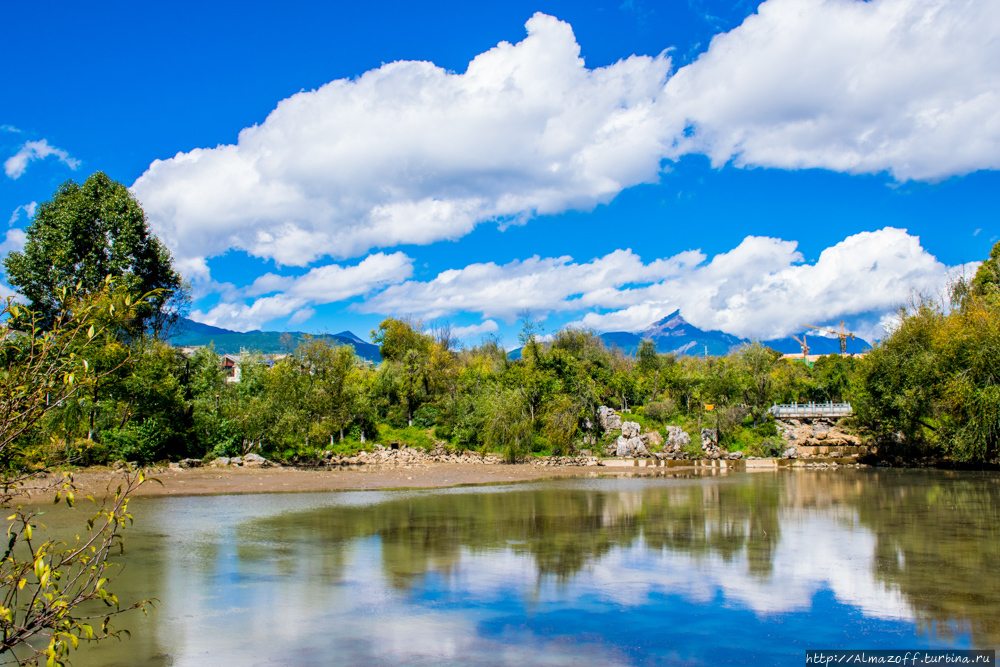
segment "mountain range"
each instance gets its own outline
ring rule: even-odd
[[[280,339],[286,332],[262,331],[239,332],[196,322],[185,318],[168,341],[175,346],[206,346],[212,344],[220,354],[235,354],[247,349],[268,354],[286,352],[309,337],[326,339],[337,344],[351,344],[359,356],[377,364],[381,359],[378,347],[361,339],[350,331],[333,334],[309,334],[302,332],[287,332],[292,339],[288,345]],[[690,324],[676,311],[639,332],[607,332],[599,335],[609,347],[617,347],[628,353],[635,353],[641,341],[648,338],[654,342],[659,353],[696,356],[701,355],[722,356],[750,340],[715,330],[704,331]],[[840,353],[839,339],[816,335],[807,339],[811,354],[823,354]],[[791,337],[760,341],[765,345],[785,354],[799,353],[802,347]],[[848,353],[863,352],[870,348],[870,344],[860,338],[848,341]],[[520,356],[520,348],[509,353],[512,359]]]
[[[244,350],[249,350],[269,354],[288,352],[308,337],[326,339],[337,344],[353,344],[356,354],[377,364],[381,359],[377,346],[364,341],[350,331],[346,331],[335,334],[309,334],[302,332],[255,331],[239,332],[209,325],[183,318],[176,330],[168,339],[171,344],[177,346],[203,346],[214,345],[216,352],[223,354],[236,354]],[[281,338],[286,332],[292,337],[289,346],[282,342]]]
[[[624,352],[634,353],[641,341],[648,338],[654,342],[659,353],[696,356],[702,355],[721,356],[750,340],[715,330],[705,331],[690,324],[681,316],[678,310],[639,332],[611,332],[599,334],[607,345],[620,347]],[[811,354],[828,354],[841,352],[838,338],[828,338],[817,335],[808,337],[807,342]],[[791,337],[760,341],[765,345],[784,354],[801,353],[801,345]],[[848,353],[863,352],[870,348],[870,343],[858,338],[848,341]]]

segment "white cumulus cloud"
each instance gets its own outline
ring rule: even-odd
[[[717,165],[828,169],[852,173],[890,172],[896,179],[934,180],[1000,165],[1000,3],[992,0],[767,0],[741,25],[713,39],[706,53],[671,76],[669,57],[633,56],[604,68],[586,68],[570,25],[538,13],[526,23],[528,37],[515,45],[504,42],[475,58],[464,73],[449,72],[428,62],[401,61],[282,100],[262,124],[243,129],[236,144],[194,150],[154,162],[133,186],[156,232],[168,243],[186,276],[208,280],[205,259],[236,248],[283,265],[308,266],[323,257],[350,258],[376,248],[458,239],[482,222],[520,223],[535,215],[589,208],[610,200],[624,188],[658,179],[663,160],[703,152]],[[21,153],[7,161],[8,175],[20,174],[30,155]]]
[[[952,279],[948,268],[922,247],[918,238],[900,229],[886,228],[877,231],[858,233],[823,251],[815,263],[803,263],[795,243],[764,237],[749,237],[731,252],[721,254],[682,277],[650,286],[632,295],[642,299],[627,308],[604,314],[592,313],[583,317],[582,324],[596,328],[637,330],[678,308],[686,319],[702,329],[716,329],[742,336],[764,339],[786,336],[799,329],[802,322],[819,323],[892,310],[908,301],[918,291],[935,297],[945,292]],[[869,337],[881,333],[874,330],[865,332]]]
[[[527,22],[528,37],[516,45],[504,42],[475,58],[464,73],[449,72],[428,62],[393,62],[353,80],[339,80],[283,100],[261,125],[242,130],[237,144],[195,150],[153,163],[133,186],[155,230],[180,258],[213,256],[233,247],[287,265],[304,266],[323,256],[352,257],[374,248],[460,238],[482,221],[520,222],[531,216],[593,206],[610,200],[625,187],[657,179],[663,149],[656,144],[651,110],[670,69],[670,58],[634,56],[605,68],[587,69],[569,24],[538,13]]]
[[[81,162],[70,156],[68,152],[62,149],[49,145],[46,139],[34,141],[28,141],[13,155],[4,162],[4,169],[7,176],[12,179],[17,179],[23,174],[30,162],[51,156],[55,156],[58,160],[74,170],[80,166]]]
[[[24,230],[17,228],[13,228],[8,231],[2,243],[0,243],[0,257],[5,256],[11,252],[19,252],[23,249],[26,242],[26,234]]]
[[[388,287],[357,306],[358,311],[373,313],[409,313],[432,318],[465,311],[512,321],[523,308],[539,315],[558,312],[581,313],[580,324],[604,331],[638,331],[676,310],[697,327],[764,339],[782,337],[800,329],[800,322],[826,322],[835,318],[883,314],[908,301],[915,291],[937,296],[945,293],[954,273],[921,246],[918,238],[901,229],[886,228],[857,234],[823,251],[815,263],[804,263],[796,242],[766,237],[747,237],[734,249],[709,259],[699,251],[689,251],[647,263],[629,250],[618,250],[586,263],[575,263],[569,258],[532,258],[503,265],[481,263],[443,272],[429,282],[409,281]]]
[[[670,79],[663,103],[669,116],[680,114],[695,130],[693,136],[678,143],[677,153],[693,152],[709,154],[716,166],[735,158],[736,164],[794,169],[816,167],[851,173],[891,172],[896,179],[935,180],[980,169],[1000,168],[1000,3],[991,0],[767,0],[735,30],[714,37],[707,52]]]
[[[494,333],[499,330],[499,325],[493,319],[489,319],[479,324],[459,327],[454,327],[450,330],[454,337],[460,340],[464,340],[473,339],[484,334]]]
[[[12,225],[18,221],[22,212],[24,212],[26,219],[30,220],[34,217],[38,204],[34,201],[30,202],[30,203],[16,207],[12,213],[8,224]]]
[[[402,252],[389,254],[377,253],[368,256],[356,266],[329,265],[312,269],[302,276],[291,277],[268,274],[259,277],[248,287],[237,291],[221,303],[206,312],[192,311],[191,318],[202,323],[245,331],[259,328],[265,322],[291,316],[287,324],[298,324],[310,318],[315,312],[313,305],[331,303],[362,295],[389,284],[403,281],[412,275],[412,260]],[[247,298],[253,298],[248,304]]]
[[[432,319],[459,312],[481,313],[483,317],[497,317],[512,322],[523,309],[539,315],[550,312],[581,309],[622,303],[630,291],[618,289],[631,283],[648,283],[683,274],[685,269],[703,260],[704,256],[697,252],[687,252],[646,264],[629,249],[615,251],[586,263],[574,263],[571,257],[541,258],[537,256],[500,265],[491,262],[472,264],[463,268],[444,271],[430,281],[410,281],[389,287],[357,306],[358,310],[369,313],[411,313]]]

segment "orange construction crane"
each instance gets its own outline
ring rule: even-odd
[[[801,324],[801,326],[833,334],[839,338],[841,351],[841,355],[844,356],[847,354],[847,340],[849,337],[852,341],[856,337],[854,333],[846,331],[845,326],[843,321],[841,321],[840,331],[828,329],[808,324]]]
[[[803,360],[808,356],[809,350],[806,339],[808,337],[804,333],[802,339],[800,339],[794,335],[791,336],[800,344],[802,350]]]

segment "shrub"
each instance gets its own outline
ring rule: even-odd
[[[644,415],[654,420],[662,422],[667,420],[677,412],[677,407],[675,401],[668,399],[652,402],[645,406]]]
[[[142,463],[147,463],[155,461],[161,458],[166,440],[164,430],[155,419],[148,418],[138,422],[130,422],[121,428],[112,429],[103,433],[102,438],[108,449],[109,456],[112,460],[135,461]]]

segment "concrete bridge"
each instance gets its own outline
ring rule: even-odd
[[[834,419],[853,415],[853,409],[850,403],[839,403],[828,402],[824,403],[808,403],[774,404],[768,412],[778,418],[808,419],[823,418],[830,418]]]

